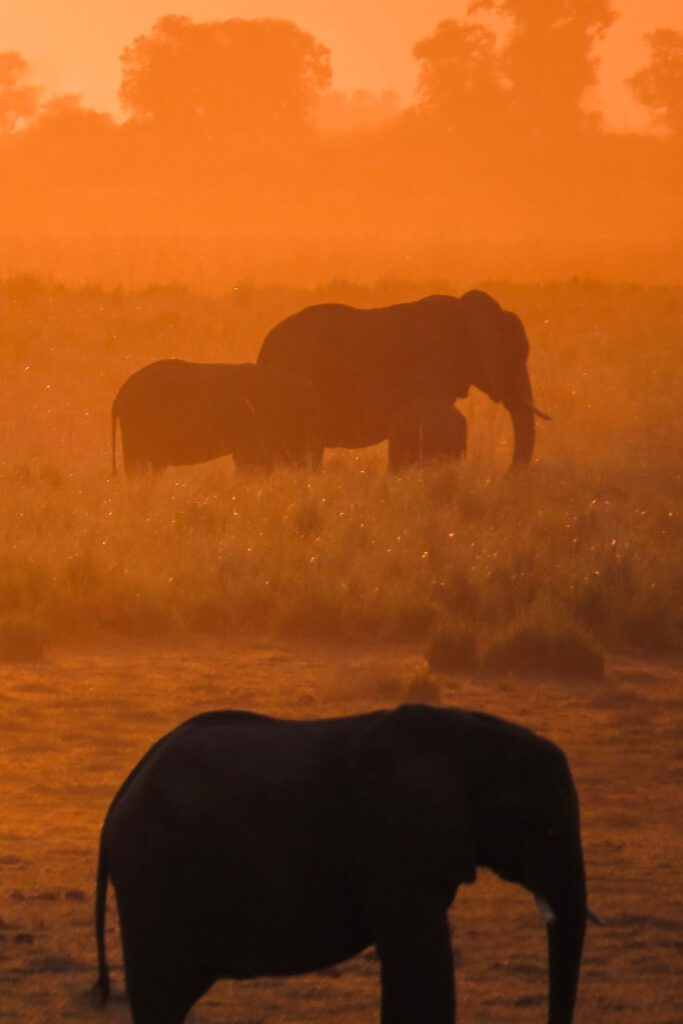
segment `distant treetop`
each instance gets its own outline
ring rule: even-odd
[[[266,18],[251,20],[236,19],[199,23],[183,16],[167,16],[157,21],[148,35],[139,36],[122,54],[123,75],[119,95],[125,110],[135,119],[153,121],[160,125],[189,130],[219,130],[241,133],[295,131],[309,125],[318,95],[331,84],[330,50],[289,21]]]

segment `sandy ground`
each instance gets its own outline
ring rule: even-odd
[[[209,708],[247,708],[297,718],[354,712],[397,703],[393,679],[416,671],[422,659],[414,648],[235,645],[176,650],[133,649],[51,653],[44,665],[0,666],[0,1022],[128,1022],[114,907],[110,900],[108,941],[115,985],[114,998],[105,1011],[91,1009],[88,994],[95,975],[93,904],[95,858],[100,821],[119,782],[153,740],[190,715]],[[486,710],[520,721],[554,739],[568,752],[582,800],[586,858],[592,906],[606,924],[588,931],[577,1021],[581,1024],[680,1024],[683,1019],[683,663],[613,659],[606,680],[589,683],[442,678],[441,702]],[[545,938],[530,895],[482,872],[476,885],[462,889],[451,917],[458,979],[459,1020],[475,1024],[545,1020]],[[218,984],[193,1011],[192,1022],[368,1022],[378,1019],[377,963],[371,951],[336,969],[296,979]]]

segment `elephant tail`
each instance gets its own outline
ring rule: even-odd
[[[118,419],[118,412],[116,399],[112,405],[111,414],[111,444],[112,466],[112,475],[115,479],[117,475],[116,458],[116,431]]]
[[[106,901],[108,878],[108,867],[105,848],[104,835],[102,835],[100,842],[96,887],[95,920],[98,963],[98,977],[92,989],[91,996],[93,1006],[102,1007],[107,1003],[110,992],[110,978],[106,955],[105,934]]]

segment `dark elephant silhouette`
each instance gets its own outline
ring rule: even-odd
[[[118,902],[128,992],[134,1024],[179,1024],[216,979],[296,974],[326,968],[374,944],[381,964],[382,1024],[451,1024],[455,1020],[453,970],[447,912],[460,884],[473,882],[481,865],[533,892],[546,921],[549,952],[549,1024],[571,1024],[588,911],[576,792],[564,753],[554,744],[515,724],[476,712],[406,704],[396,709],[340,718],[292,722],[234,710],[199,714],[157,742],[132,771],[112,801],[101,834],[96,903],[99,976],[92,995],[104,1003],[110,987],[105,948],[106,885],[110,876]]]
[[[459,459],[465,454],[467,439],[467,423],[465,417],[451,404],[446,401],[418,401],[411,404],[399,413],[391,427],[388,449],[390,469],[395,473],[412,466],[422,466],[436,460],[448,460]]]
[[[137,371],[124,382],[113,402],[111,414],[113,472],[116,472],[116,425],[120,422],[124,465],[128,475],[147,470],[159,471],[170,465],[190,465],[233,453],[237,469],[272,468],[278,464],[316,467],[322,459],[318,405],[315,389],[311,382],[300,376],[277,368],[252,364],[207,364],[168,359],[152,363]]]
[[[528,343],[522,323],[514,313],[503,310],[491,296],[481,291],[470,291],[460,298],[439,295],[381,308],[361,309],[339,304],[323,304],[307,307],[276,325],[265,338],[258,359],[259,365],[273,365],[308,377],[316,386],[320,403],[323,445],[356,448],[386,441],[396,418],[405,407],[419,400],[451,403],[466,396],[471,386],[477,387],[508,409],[514,428],[513,464],[528,463],[534,451],[534,415],[545,416],[534,407],[527,365]]]

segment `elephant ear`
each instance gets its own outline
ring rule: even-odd
[[[475,386],[484,391],[496,402],[500,402],[504,394],[505,386],[506,341],[505,314],[501,307],[488,293],[478,290],[470,290],[460,298],[460,309],[466,334],[470,343],[470,351],[473,364],[473,382]]]
[[[355,832],[360,839],[359,857],[363,868],[389,874],[396,878],[445,886],[450,903],[453,888],[476,879],[476,847],[466,796],[465,779],[458,776],[449,753],[430,731],[430,718],[433,708],[408,705],[380,715],[357,748],[353,762],[352,790],[354,794],[358,828]]]

